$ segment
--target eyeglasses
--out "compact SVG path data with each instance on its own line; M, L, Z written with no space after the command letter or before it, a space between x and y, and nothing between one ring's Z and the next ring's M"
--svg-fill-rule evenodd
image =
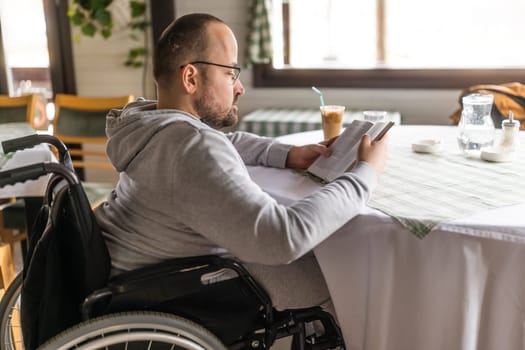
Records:
M236 66L230 66L211 62L205 61L194 61L180 66L180 69L184 68L187 64L200 64L211 65L219 67L231 69L231 80L232 86L236 82L241 72L241 68Z

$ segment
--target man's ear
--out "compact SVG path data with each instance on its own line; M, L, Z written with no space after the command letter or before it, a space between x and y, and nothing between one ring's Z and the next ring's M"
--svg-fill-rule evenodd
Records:
M189 64L185 66L184 66L181 73L182 84L185 90L188 94L192 94L196 92L199 84L200 76L198 71L195 66Z

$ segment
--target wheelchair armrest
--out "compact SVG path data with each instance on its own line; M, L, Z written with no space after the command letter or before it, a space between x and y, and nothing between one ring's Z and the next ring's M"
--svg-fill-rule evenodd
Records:
M82 307L82 314L85 319L91 318L96 305L108 304L110 299L117 296L128 295L132 298L149 298L145 289L155 289L159 298L174 298L197 292L203 288L202 275L222 269L229 269L235 271L238 276L251 291L263 307L266 319L269 323L273 322L272 302L268 295L256 282L244 267L235 260L212 255L178 258L169 260L118 275L111 279L107 287L97 291L87 297ZM167 292L163 295L158 295L163 293L164 288ZM142 300L144 304L150 300ZM177 286L176 291L172 286Z

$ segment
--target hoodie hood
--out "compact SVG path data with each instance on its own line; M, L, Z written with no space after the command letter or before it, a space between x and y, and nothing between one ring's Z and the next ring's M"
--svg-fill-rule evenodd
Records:
M157 110L157 102L152 100L139 99L128 104L122 109L114 109L110 110L106 117L106 134L108 138L106 149L109 158L118 172L124 171L137 155L146 145L157 132L175 121L179 120L195 124L198 128L207 127L200 120L188 113L177 110Z

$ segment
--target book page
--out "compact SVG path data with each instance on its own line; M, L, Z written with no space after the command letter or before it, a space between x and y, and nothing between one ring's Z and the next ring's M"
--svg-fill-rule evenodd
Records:
M370 135L373 140L380 139L389 129L395 123L391 122L379 122L373 123L369 121L358 120L354 120L336 140L330 147L332 151L332 155L328 157L321 156L306 170L311 174L327 182L331 182L345 172L350 171L357 161L358 157L358 150L361 139L364 134Z
M376 140L378 137L383 135L380 135L384 128L388 126L388 124L393 124L393 122L386 123L384 122L377 122L368 130L367 134L371 136L372 140Z
M347 126L343 133L334 141L330 147L332 154L328 157L321 156L306 170L310 173L328 182L332 181L350 168L357 159L357 152L362 135L372 128L374 124L368 121L354 120L351 124Z

